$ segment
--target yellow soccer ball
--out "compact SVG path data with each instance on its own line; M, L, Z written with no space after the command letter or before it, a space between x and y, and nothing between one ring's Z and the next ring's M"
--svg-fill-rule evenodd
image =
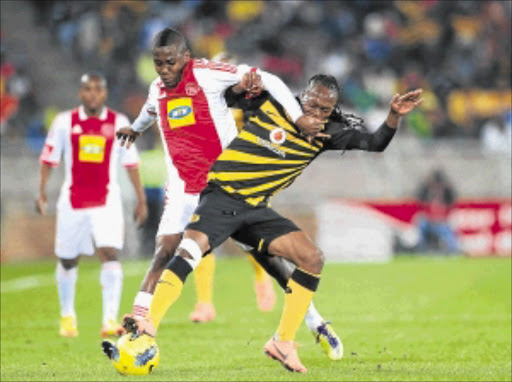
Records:
M123 375L148 375L158 366L160 359L160 353L158 347L154 338L146 334L139 335L132 333L127 333L119 338L119 340L114 344L108 341L103 341L103 350L111 360L116 370Z

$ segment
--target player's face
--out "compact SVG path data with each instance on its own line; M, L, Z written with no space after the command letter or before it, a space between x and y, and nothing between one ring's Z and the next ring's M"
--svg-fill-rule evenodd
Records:
M324 120L330 116L337 102L337 95L331 90L322 85L314 85L307 88L303 93L301 97L301 102L305 115L312 116Z
M100 110L103 106L106 100L107 96L107 91L102 81L98 79L92 79L88 80L82 84L79 94L80 99L82 103L88 112L94 114Z
M166 87L173 88L179 83L183 69L186 64L190 59L190 53L187 49L185 52L180 52L178 47L175 45L170 45L168 46L153 48L153 57L155 69Z

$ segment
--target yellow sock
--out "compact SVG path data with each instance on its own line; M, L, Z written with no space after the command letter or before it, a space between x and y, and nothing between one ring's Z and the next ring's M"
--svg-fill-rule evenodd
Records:
M249 255L248 258L249 256L250 261L253 266L255 274L255 281L257 282L261 282L266 281L269 277L269 276L265 270L254 258L254 257Z
M195 270L194 274L194 278L197 296L199 303L205 303L212 304L213 286L213 281L215 266L215 257L212 252L201 259L201 261Z
M277 332L280 341L293 341L303 319L308 307L312 300L319 281L319 275L313 275L296 268L287 284L285 298L285 302L282 315Z
M157 329L162 319L169 308L180 296L183 288L183 282L175 273L168 269L163 271L163 272L157 284L150 307L148 316L152 321L156 329Z

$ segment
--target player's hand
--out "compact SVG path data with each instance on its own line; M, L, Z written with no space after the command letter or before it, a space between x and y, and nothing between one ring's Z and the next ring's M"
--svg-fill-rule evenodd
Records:
M234 92L239 94L243 92L247 92L249 96L253 97L259 95L263 89L263 85L261 81L261 76L255 71L249 71L243 75L241 81L234 86L233 89Z
M149 318L136 319L133 314L125 314L123 317L123 326L127 333L132 333L141 335L146 334L152 337L156 337L156 330L152 322Z
M118 130L117 129L116 135L117 137L120 141L120 146L125 146L126 143L126 149L130 148L131 144L135 141L138 136L140 136L140 133L138 132L133 131L133 129L129 127L125 127L127 128L122 128Z
M308 135L307 140L310 144L314 139L318 138L323 139L330 139L331 137L331 135L324 133L318 133L313 136L309 136Z
M306 115L302 115L295 123L298 127L302 134L308 136L317 136L323 130L325 122L318 118L311 116Z
M421 89L417 89L406 93L402 95L396 94L393 98L390 103L391 111L398 116L402 116L408 113L418 106L423 102L422 94L423 90Z
M142 226L145 222L147 220L148 214L147 205L145 201L138 201L136 207L134 211L134 220L137 224L138 227Z
M46 215L47 207L48 203L47 202L47 198L46 194L42 194L41 196L40 194L36 200L36 206L35 204L36 210L37 212L42 215Z

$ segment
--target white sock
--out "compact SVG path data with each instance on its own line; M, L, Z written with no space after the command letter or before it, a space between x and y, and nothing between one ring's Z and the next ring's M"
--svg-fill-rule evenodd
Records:
M71 316L76 317L75 306L75 291L77 276L77 272L78 268L76 266L70 269L66 270L59 261L57 265L55 274L58 290L59 299L61 310L61 316Z
M111 320L116 320L118 315L122 289L123 276L121 263L118 261L109 261L103 263L100 275L100 283L102 287L103 311L103 322L104 324Z
M318 326L319 326L325 321L316 309L312 301L309 306L305 315L305 322L309 329L316 332Z
M154 295L147 292L139 291L136 296L134 301L133 310L133 314L136 319L144 318L146 317L150 307L153 296Z

